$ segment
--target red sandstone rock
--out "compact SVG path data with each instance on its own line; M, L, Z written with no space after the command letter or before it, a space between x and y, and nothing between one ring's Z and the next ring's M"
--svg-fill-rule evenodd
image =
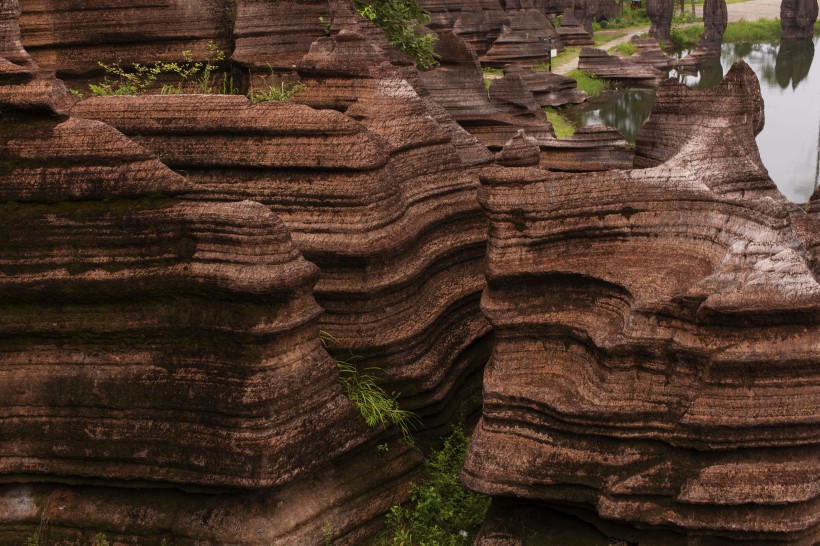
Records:
M513 63L523 66L534 66L549 61L551 44L560 45L560 39L549 20L543 14L533 9L526 10L522 9L510 14L509 22L503 28L500 35L493 43L491 48L481 58L482 65L500 67ZM558 49L564 49L562 44Z
M704 33L699 41L695 50L679 61L679 65L683 67L698 67L705 59L715 59L720 57L720 53L723 36L728 22L728 13L725 0L706 0L704 4Z
M208 44L212 43L223 51L230 51L229 37L232 24L233 8L223 0L188 0L171 2L150 0L111 0L94 3L94 9L88 9L88 2L76 2L48 0L20 0L23 44L42 68L57 71L61 78L71 81L85 81L101 73L98 62L128 66L134 63L149 64L159 60L172 62L182 60L182 52L190 49L195 59L204 59L209 55Z
M548 72L541 70L525 70L515 66L505 67L505 74L514 74L519 78L526 89L533 94L535 101L542 107L551 107L583 103L587 97L587 92L577 89L577 83L574 79L552 72Z
M758 157L753 137L762 125L759 91L752 69L740 63L711 91L694 91L670 81L662 86L646 132L651 130L663 145L642 155L653 158L653 167L578 175L548 173L541 169L492 167L483 171L479 199L491 221L483 311L496 328L497 342L485 372L483 416L473 436L461 480L470 488L491 495L535 499L555 505L587 507L605 520L677 536L676 543L814 544L820 537L818 399L820 395L820 285L816 271L820 220L777 195ZM701 113L682 128L678 122L694 112ZM638 152L650 145L643 134Z
M0 157L9 158L0 174L0 197L4 202L0 256L0 283L6 307L0 337L4 340L3 397L0 413L0 481L12 475L62 476L240 487L276 486L317 467L361 441L352 404L340 393L335 365L318 342L318 308L310 291L319 271L296 251L282 222L264 206L247 201L221 204L180 202L174 197L194 187L155 159L153 155L104 123L73 118L61 123L46 119L6 118L0 136Z
M572 136L562 139L553 139L540 142L541 168L554 171L585 172L631 168L633 161L633 149L620 132L613 128L600 125L579 128Z
M634 36L630 41L638 47L638 52L625 58L630 63L646 66L650 66L661 71L667 71L677 65L677 61L671 57L661 49L658 41L653 38L640 39Z
M606 79L615 79L638 85L644 85L655 86L659 84L663 76L659 70L650 66L632 63L627 60L608 54L603 50L595 48L585 47L580 52L578 64L579 69L590 73L599 78Z

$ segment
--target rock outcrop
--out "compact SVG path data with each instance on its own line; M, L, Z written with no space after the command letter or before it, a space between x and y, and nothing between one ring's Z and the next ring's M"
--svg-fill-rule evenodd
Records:
M482 66L501 67L513 63L523 66L533 66L548 62L550 57L550 49L555 48L560 50L564 49L559 36L546 16L533 9L522 9L511 14L508 22L490 48L481 58Z
M581 172L604 171L614 169L626 169L631 167L633 163L633 149L621 133L616 129L601 125L581 127L570 137L562 139L554 139L540 142L541 161L540 166L545 169L554 171Z
M817 20L818 16L818 4L817 0L785 0L781 1L780 16L782 32L781 37L782 40L808 40L812 38L814 24Z
M778 194L760 161L754 139L763 122L759 88L752 69L741 63L713 90L695 91L671 81L660 87L654 111L639 137L637 151L645 168L573 175L526 167L490 167L483 171L479 199L491 222L483 310L496 330L497 342L485 372L483 412L467 456L462 479L469 488L492 495L538 500L584 517L582 506L606 520L669 537L653 543L750 544L814 544L820 537L819 419L820 285L818 281L819 201L802 210Z
M646 0L646 11L651 23L649 32L649 36L659 41L671 42L671 26L674 15L674 0Z
M82 2L62 2L51 0L21 0L22 16L20 20L24 47L43 68L57 71L59 77L67 81L85 81L102 73L99 62L129 66L134 63L172 62L181 60L183 51L190 51L196 60L208 58L210 44L223 51L230 51L230 40L233 12L226 0L195 0L160 2L151 0L96 2L92 10Z
M678 62L681 67L696 67L702 64L705 60L719 58L723 36L728 23L728 13L725 0L705 0L703 11L704 23L704 32L697 45L696 49Z
M533 96L536 103L542 107L554 107L572 104L579 104L585 101L587 97L587 92L578 89L576 80L553 72L548 72L541 70L528 70L512 65L504 68L504 78L511 77L519 78L523 85ZM492 84L490 90L492 96Z
M611 79L628 82L634 85L656 86L661 82L663 75L659 70L650 65L633 63L616 56L607 54L605 50L589 47L583 47L580 53L578 63L578 69L588 72L601 79Z
M629 62L635 64L652 67L662 71L667 71L677 65L677 61L671 57L660 48L660 44L656 39L652 38L641 39L636 36L632 38L631 42L637 46L638 52L625 58Z
M442 410L441 406L483 360L464 351L490 331L476 308L483 281L481 265L485 223L474 200L476 174L449 134L430 114L429 106L415 91L411 84L358 34L345 31L336 37L320 38L297 67L309 89L297 99L312 106L270 102L253 106L242 96L159 96L103 97L86 100L73 109L73 115L103 121L134 137L204 189L196 196L210 200L254 199L281 216L299 250L322 270L314 294L325 311L320 320L321 328L336 337L338 354L356 353L364 367L377 366L385 372L385 388L401 393L408 407L423 414ZM473 160L478 166L490 158L475 152ZM450 225L453 231L440 232L439 225ZM458 233L458 240L449 240L449 233Z

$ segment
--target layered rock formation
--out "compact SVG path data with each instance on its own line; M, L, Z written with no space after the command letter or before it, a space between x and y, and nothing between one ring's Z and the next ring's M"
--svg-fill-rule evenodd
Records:
M563 46L557 33L546 16L533 9L521 9L513 13L492 46L481 58L482 65L493 67L502 67L510 63L515 63L522 66L533 66L548 62L552 47L563 51Z
M782 32L781 37L782 40L806 40L811 39L813 32L813 27L818 17L818 4L817 0L782 0L781 4L780 15Z
M538 70L526 70L516 66L509 66L504 68L504 77L518 78L524 87L532 94L535 101L540 107L555 107L570 104L578 104L584 102L587 97L587 92L578 89L576 80L560 74ZM493 88L491 84L490 91L492 97Z
M637 64L613 55L608 55L605 50L594 48L586 47L581 49L578 62L578 69L588 72L601 79L614 79L637 85L655 86L659 84L664 75L649 63L643 64Z
M16 34L17 4L2 1L3 57L0 61L0 200L3 204L0 277L7 320L0 327L4 348L4 401L0 406L0 482L0 542L22 543L43 520L49 523L41 542L87 542L99 530L118 542L153 543L166 539L201 543L314 544L329 540L357 542L374 533L388 507L406 500L422 454L363 427L358 411L340 392L335 363L318 341L319 325L339 341L333 350L356 353L362 366L383 367L386 391L400 393L403 407L419 411L431 436L460 412L473 412L490 343L488 324L478 311L487 223L475 200L478 168L491 160L490 154L427 95L414 69L384 52L385 44L339 28L353 9L334 2L334 37L317 40L295 63L309 88L297 104L251 104L244 97L204 95L109 97L84 101L65 119L73 100L61 83L29 60ZM291 43L242 47L237 58L252 68ZM388 455L375 456L376 441L390 445ZM212 487L253 489L244 493L225 493ZM29 91L29 82L42 75L43 85ZM201 487L191 494L168 488Z
M636 35L630 41L637 46L638 52L627 57L628 62L639 65L650 66L662 71L666 71L677 65L677 61L661 50L659 42L653 38L640 39Z
M20 0L23 15L20 20L24 46L43 68L56 70L62 79L84 81L101 73L98 63L119 63L126 67L136 63L152 63L159 60L173 62L181 59L182 52L188 50L197 60L209 57L209 43L224 51L230 51L230 35L232 30L233 6L223 0L193 0L166 2L150 0L98 2L90 9L83 2L63 2L56 0Z
M471 489L498 496L538 500L585 517L584 507L607 521L635 526L665 537L652 543L749 544L814 544L820 537L819 413L820 379L816 364L820 353L819 202L805 210L779 196L761 163L753 139L764 123L758 84L750 67L739 63L713 91L690 90L671 81L659 88L655 109L638 137L636 164L646 168L583 174L557 174L526 167L492 167L483 171L479 199L491 222L485 291L481 307L496 329L497 342L485 373L483 416L474 434L461 479ZM643 535L632 528L632 541Z
M633 149L617 129L601 125L595 125L578 128L572 136L562 139L554 139L540 142L540 148L541 168L554 171L581 172L604 171L614 169L626 169L631 167L633 163Z
M280 215L299 249L322 270L315 294L325 312L319 324L339 341L338 352L358 354L364 366L376 365L384 371L387 389L401 393L409 407L424 414L439 408L483 359L462 354L489 330L476 308L483 281L481 270L485 224L474 200L476 174L448 131L430 115L431 109L406 80L358 34L345 31L337 37L319 39L298 66L309 90L298 99L318 108L344 109L347 113L272 102L251 106L243 96L143 96L94 98L77 105L72 114L109 123L162 156L163 161L202 186L199 198L227 200L254 199ZM490 158L476 150L471 161L479 165ZM456 241L438 228L448 224L458 235Z

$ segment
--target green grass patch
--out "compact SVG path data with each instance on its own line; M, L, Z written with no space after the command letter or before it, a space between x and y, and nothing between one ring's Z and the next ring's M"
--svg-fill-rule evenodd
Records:
M585 91L591 97L596 96L609 87L609 83L605 80L596 78L595 76L587 72L577 69L567 72L567 76L576 80L578 89Z
M552 125L557 138L562 139L572 136L575 132L576 128L554 108L548 107L544 109L547 119Z
M671 40L674 45L677 49L691 49L695 48L700 38L704 31L704 27L701 25L692 26L683 28L672 28L670 32Z
M723 41L727 43L736 42L749 42L778 41L781 35L781 25L779 19L761 19L754 21L747 21L743 20L731 23L729 23L724 34Z
M489 93L489 89L492 83L493 79L485 77L483 79L485 88Z
M431 453L424 463L429 478L412 487L410 508L394 505L386 517L387 529L379 542L386 546L467 546L473 544L473 540L483 521L490 503L490 497L468 491L460 482L459 478L470 439L461 425L457 425L445 440L442 449Z
M412 431L421 423L415 413L400 408L397 401L398 393L387 394L378 383L377 375L382 371L374 367L359 369L353 362L359 358L352 355L346 359L336 359L336 363L339 374L339 382L343 392L356 406L369 427L381 427L385 430L391 424L398 429L406 443L413 445ZM319 341L326 347L338 343L334 337L326 332L320 331Z
M503 69L499 68L486 67L482 67L482 72L486 75L490 75L503 76Z
M723 37L723 43L754 42L768 42L773 43L779 41L781 34L781 25L779 19L760 19L753 21L743 20L729 23ZM705 30L701 24L688 27L672 29L671 34L673 44L679 49L693 49ZM815 24L815 34L820 36L820 25Z
M617 51L618 52L625 56L629 56L634 54L638 52L638 47L634 43L630 42L626 42L619 44L614 47L609 49L609 52Z

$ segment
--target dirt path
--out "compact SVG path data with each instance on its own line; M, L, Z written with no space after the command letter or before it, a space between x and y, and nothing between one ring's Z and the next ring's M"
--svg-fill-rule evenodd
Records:
M756 20L761 18L772 19L780 17L780 10L781 0L749 0L749 1L727 4L728 16L729 22L733 22L743 19L750 21ZM698 17L702 17L703 10L702 6L696 6L696 13Z

